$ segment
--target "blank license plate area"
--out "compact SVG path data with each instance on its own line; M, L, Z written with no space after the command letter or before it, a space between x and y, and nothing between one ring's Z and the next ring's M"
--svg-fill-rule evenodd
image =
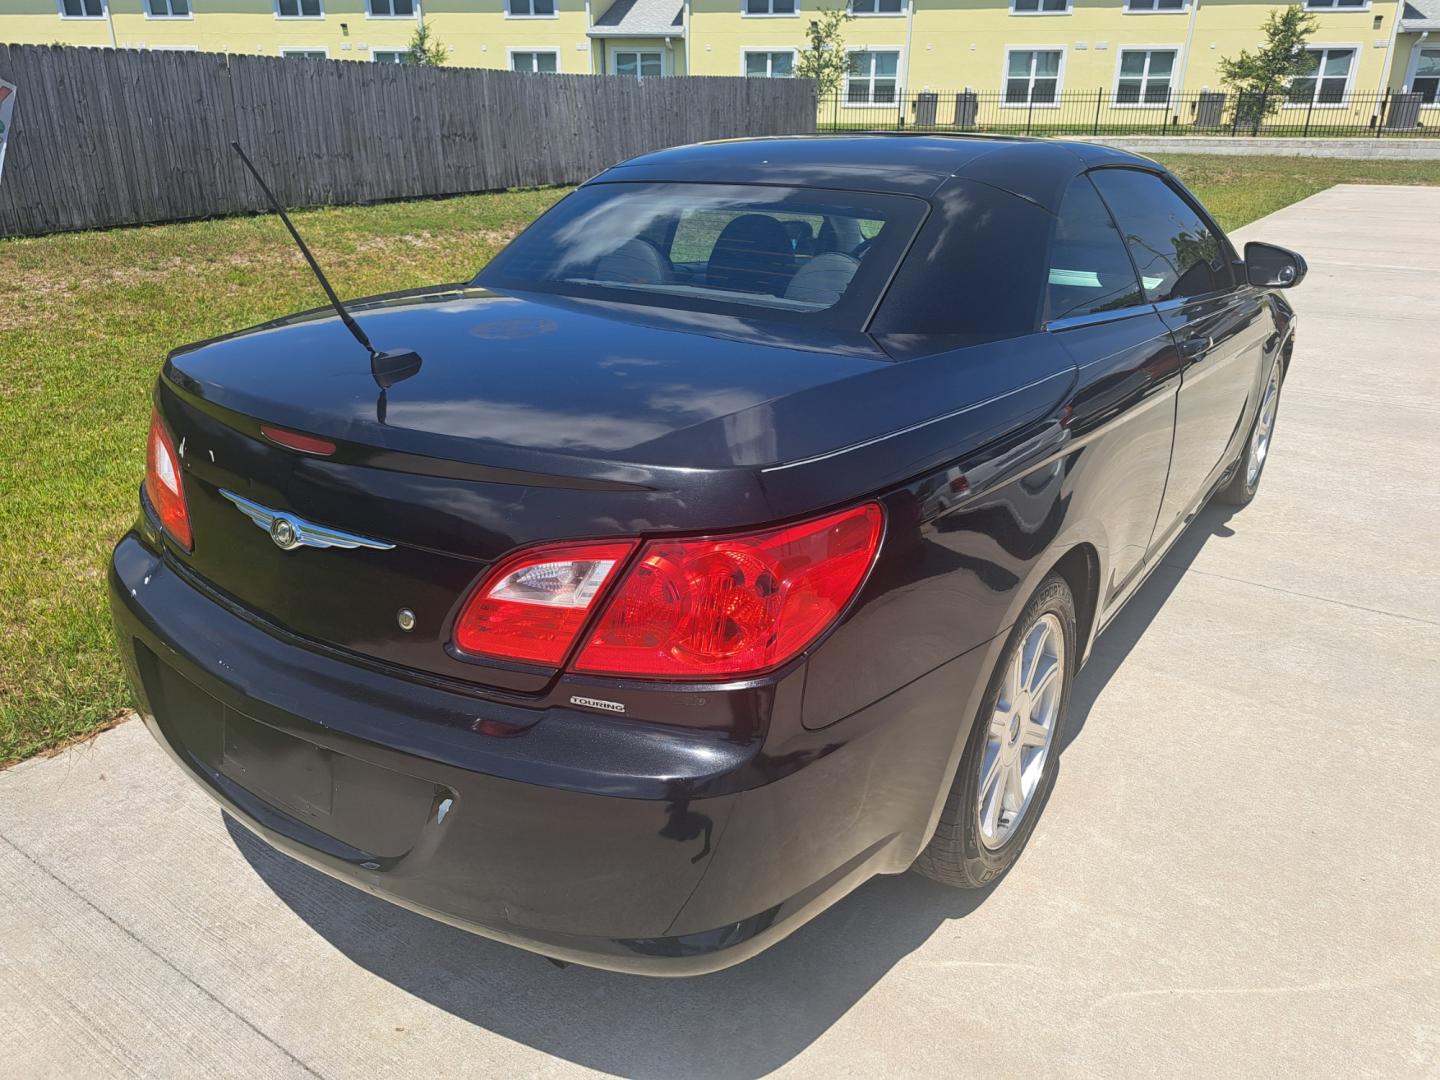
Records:
M243 787L271 803L309 817L328 816L333 812L334 782L333 752L249 719L229 708L224 711L223 755L218 770Z
M395 771L326 748L237 712L174 671L142 646L137 649L137 661L162 730L181 757L202 774L219 774L257 799L353 849L381 858L397 858L411 849L440 804L455 797L448 787ZM312 838L301 841L315 846Z

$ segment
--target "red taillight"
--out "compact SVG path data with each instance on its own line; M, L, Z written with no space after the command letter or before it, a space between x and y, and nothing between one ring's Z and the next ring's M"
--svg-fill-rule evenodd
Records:
M160 419L158 412L153 412L148 441L146 475L144 483L144 490L163 527L179 545L189 550L194 542L180 472L180 460L170 435Z
M562 662L601 590L637 545L634 540L553 545L522 551L496 567L472 594L457 620L453 636L456 647L465 653L554 666Z
M262 424L259 431L265 438L279 445L302 452L322 456L328 456L334 454L337 448L333 441L317 437Z
M799 654L833 623L858 590L878 551L884 519L880 506L871 504L785 527L738 536L648 542L610 600L574 664L576 670L598 674L685 679L733 678L772 669Z
M574 664L575 670L597 674L675 679L730 679L773 669L798 655L830 626L854 596L873 562L881 539L884 513L872 503L817 519L746 535L651 541L639 552L631 569L605 600L607 588L635 549L637 540L548 545L519 552L495 567L474 591L456 622L452 641L460 651L473 655L554 666L562 664L598 601L599 617Z

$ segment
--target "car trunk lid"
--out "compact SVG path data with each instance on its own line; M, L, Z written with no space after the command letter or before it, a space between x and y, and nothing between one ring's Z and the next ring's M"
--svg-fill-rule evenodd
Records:
M423 359L418 373L383 390L372 377L367 355L332 315L310 312L173 354L166 366L157 402L179 448L195 541L193 551L176 556L200 583L251 615L307 640L442 676L528 693L544 689L550 674L514 666L479 666L448 649L451 624L464 598L491 562L512 548L544 540L720 526L686 497L699 488L735 507L734 525L770 514L753 470L736 466L772 455L773 436L755 416L768 402L890 363L875 346L850 340L827 352L754 339L738 324L717 336L573 305L542 303L467 289L432 290L353 308L378 348L413 348ZM287 432L333 443L333 452L313 453L285 445Z

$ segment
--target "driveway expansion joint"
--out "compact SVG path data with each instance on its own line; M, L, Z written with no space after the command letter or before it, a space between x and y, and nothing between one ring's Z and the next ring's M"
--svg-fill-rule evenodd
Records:
M1218 579L1268 590L1299 598L1389 617L1428 626L1440 627L1440 621L1380 608L1368 606L1306 592L1289 589L1283 587L1197 568L1165 559L1160 562L1161 566L1180 571L1183 576L1191 574Z
M55 883L156 959L163 965L309 1075L324 1080L322 1075L208 988L195 979L166 956L27 851L1 833L0 841Z

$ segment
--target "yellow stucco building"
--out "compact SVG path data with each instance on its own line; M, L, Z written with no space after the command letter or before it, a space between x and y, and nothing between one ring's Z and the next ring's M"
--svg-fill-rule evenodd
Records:
M398 61L422 14L454 64L538 72L783 77L790 75L809 20L836 0L0 0L0 41L321 57L376 62ZM826 104L833 122L873 123L875 110L891 109L905 122L956 122L965 108L957 96L969 90L998 109L1079 109L1083 94L1108 116L1125 109L1171 110L1174 124L1194 123L1199 96L1219 88L1218 60L1260 44L1262 22L1275 5L1258 0L848 0L853 18L842 29L852 69L841 95ZM1303 108L1317 120L1389 91L1410 94L1421 125L1440 125L1440 0L1303 0L1320 24L1311 41L1316 75L1293 86L1287 109Z

